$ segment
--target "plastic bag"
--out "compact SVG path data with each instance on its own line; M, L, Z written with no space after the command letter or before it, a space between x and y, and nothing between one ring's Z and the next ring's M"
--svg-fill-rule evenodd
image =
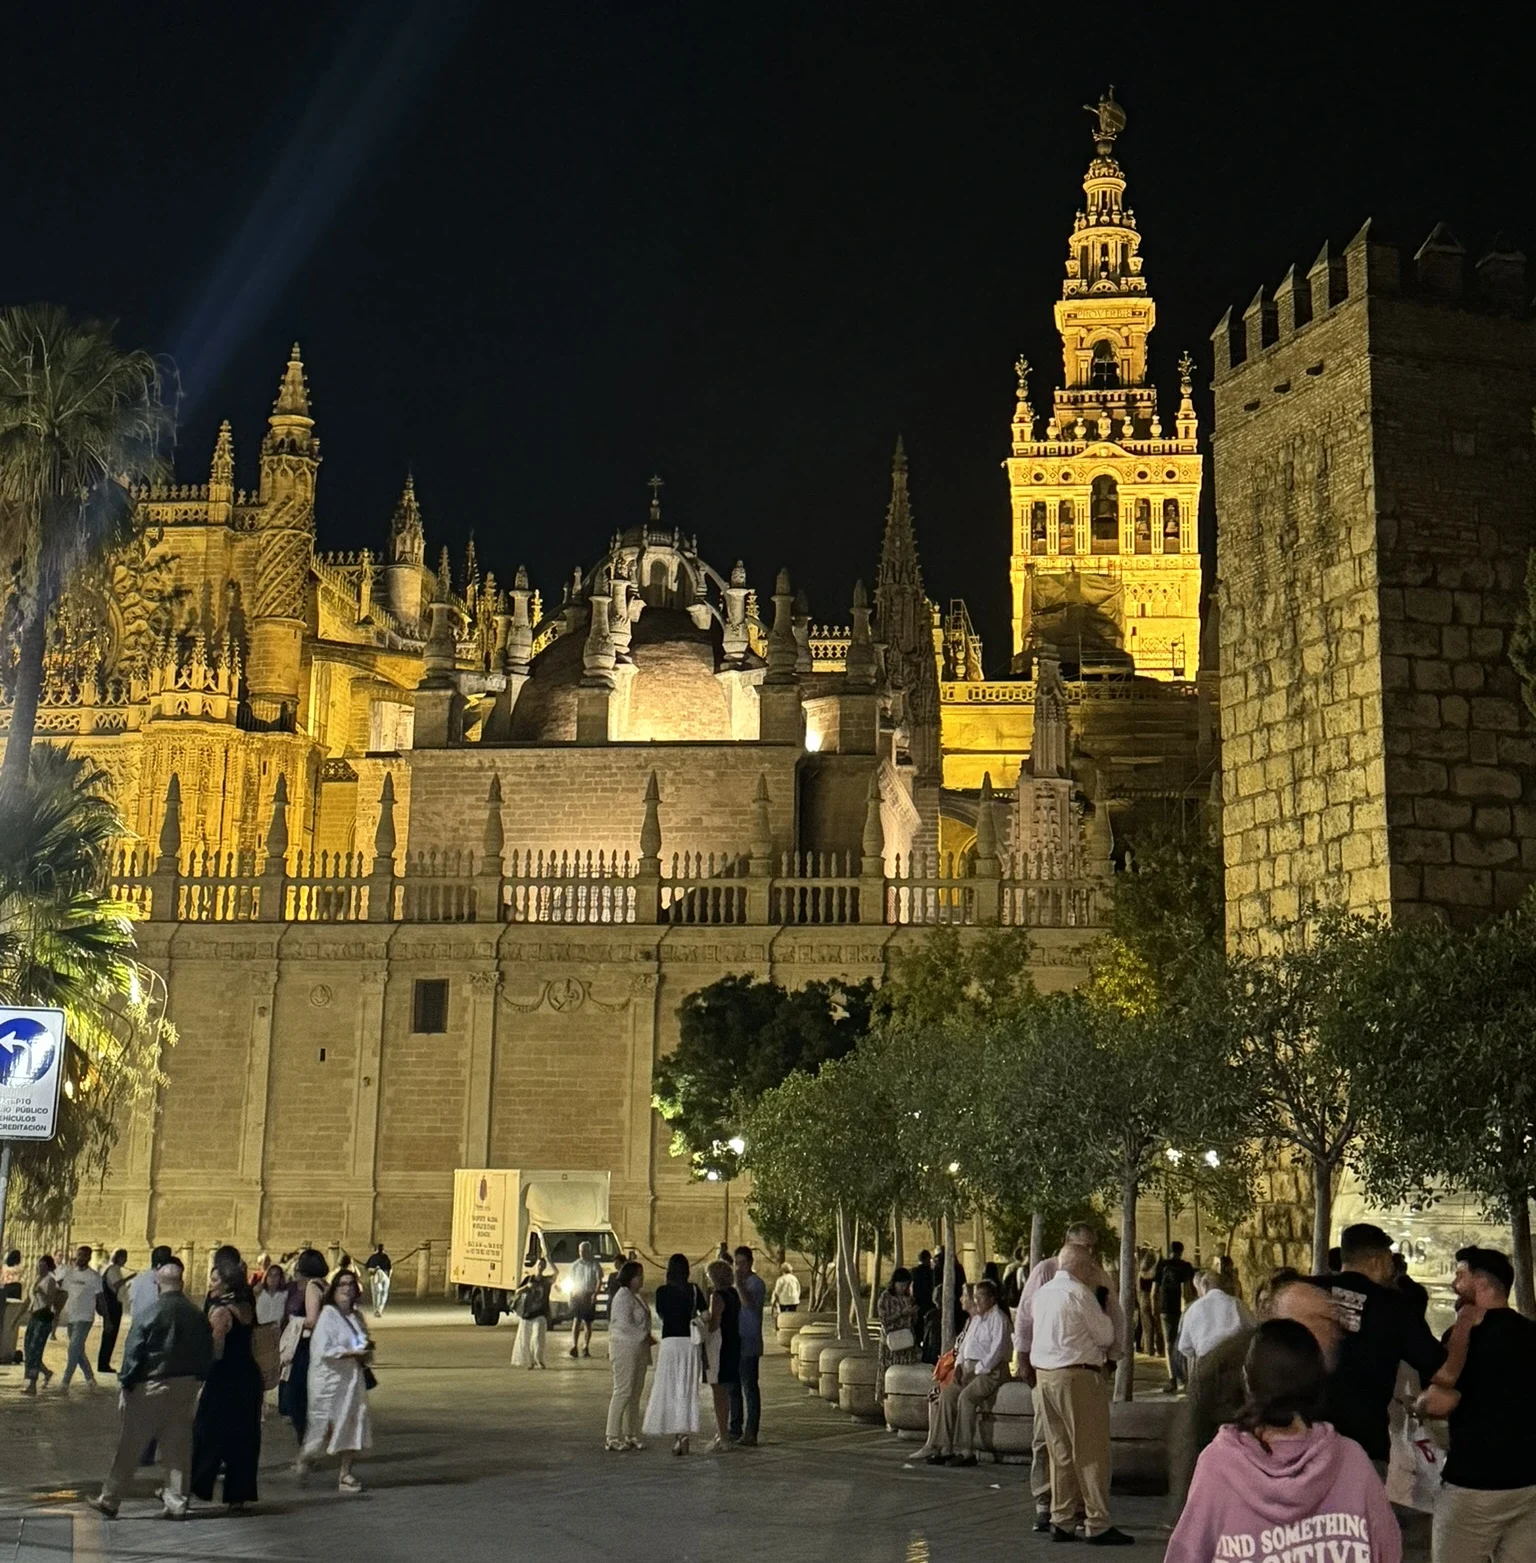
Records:
M1428 1513L1434 1513L1442 1484L1444 1453L1418 1418L1409 1414L1393 1432L1386 1484L1387 1499L1398 1506Z

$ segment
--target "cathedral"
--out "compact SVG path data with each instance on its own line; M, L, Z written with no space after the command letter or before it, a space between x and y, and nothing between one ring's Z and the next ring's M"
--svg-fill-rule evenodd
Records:
M664 520L657 482L641 515L595 527L596 559L537 589L516 562L429 561L428 528L409 476L376 551L322 552L317 419L298 345L284 366L250 490L237 488L235 431L221 426L206 480L141 492L133 542L65 597L50 627L39 730L100 764L129 823L116 888L139 912L143 958L164 975L179 1033L156 1116L128 1127L104 1186L80 1201L86 1238L289 1247L300 1241L443 1243L456 1165L589 1166L611 1170L620 1236L647 1250L693 1245L714 1226L713 1204L668 1155L650 1105L650 1068L675 1043L678 1002L729 971L796 981L877 976L929 926L1024 926L1043 986L1072 985L1108 912L1109 881L1127 822L1204 800L1217 767L1212 680L1201 672L1200 458L1187 355L1167 432L1147 359L1155 308L1115 146L1125 118L1112 96L1102 101L1056 309L1063 373L1042 429L1021 360L1015 405L998 419L1008 481L1008 581L1013 629L1005 677L991 677L964 602L935 603L924 585L906 455L897 442L883 532L871 517L869 580L852 586L845 624L814 624L790 566L766 582ZM335 1149L335 1179L312 1178L314 1144Z

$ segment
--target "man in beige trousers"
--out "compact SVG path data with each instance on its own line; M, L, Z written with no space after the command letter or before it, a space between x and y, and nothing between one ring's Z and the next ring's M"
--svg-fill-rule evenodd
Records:
M1038 1415L1043 1422L1051 1469L1051 1523L1053 1540L1072 1541L1079 1503L1085 1515L1085 1540L1093 1546L1128 1545L1135 1539L1110 1524L1108 1504L1111 1466L1109 1404L1103 1384L1105 1362L1116 1343L1116 1322L1100 1303L1094 1289L1105 1280L1095 1258L1081 1246L1069 1243L1059 1254L1057 1273L1032 1299L1033 1331L1028 1360L1036 1378Z
M201 1384L211 1366L213 1350L212 1332L204 1313L183 1294L183 1265L173 1258L157 1270L158 1300L142 1317L134 1317L119 1371L122 1417L115 1461L99 1495L86 1501L106 1518L116 1518L124 1488L130 1482L149 1443L156 1444L165 1475L162 1497L164 1518L185 1519L189 1504L188 1483L193 1423Z
M928 1464L977 1465L977 1415L993 1399L1000 1384L1010 1376L1008 1362L1011 1346L1006 1313L998 1307L997 1291L990 1281L978 1281L973 1290L975 1310L955 1344L955 1371L949 1382L931 1394L929 1412L929 1437L922 1453Z

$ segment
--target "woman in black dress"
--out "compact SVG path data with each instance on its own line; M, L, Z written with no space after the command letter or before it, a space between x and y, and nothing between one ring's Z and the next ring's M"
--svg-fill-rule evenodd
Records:
M308 1380L311 1336L318 1320L326 1290L327 1260L318 1250L308 1248L301 1251L294 1260L284 1337L298 1336L287 1344L282 1378L278 1388L279 1413L290 1420L301 1449L307 1432ZM296 1331L292 1324L294 1319L301 1321Z
M709 1452L725 1452L735 1447L729 1436L730 1390L740 1377L739 1298L732 1266L723 1259L710 1263L706 1273L712 1286L709 1309L709 1334L706 1353L706 1377L712 1388L717 1434L709 1447Z
M257 1472L260 1455L263 1379L250 1347L256 1310L244 1263L237 1249L226 1245L215 1251L205 1309L214 1337L214 1358L203 1387L194 1422L190 1488L194 1497L210 1503L221 1469L223 1473L223 1499L231 1513L240 1513L257 1500Z

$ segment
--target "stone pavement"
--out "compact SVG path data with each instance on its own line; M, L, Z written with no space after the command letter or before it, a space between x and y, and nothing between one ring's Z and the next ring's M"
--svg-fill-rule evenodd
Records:
M601 1448L610 1381L601 1333L592 1360L572 1361L552 1337L548 1371L511 1370L512 1328L476 1329L457 1311L406 1305L377 1327L379 1387L372 1400L376 1445L357 1466L368 1493L342 1498L323 1469L301 1490L285 1469L295 1453L291 1430L273 1414L265 1426L260 1509L236 1520L213 1508L181 1525L159 1522L147 1477L115 1523L101 1520L78 1500L98 1487L114 1446L117 1395L110 1389L40 1392L36 1400L17 1398L20 1368L0 1368L0 1556L13 1563L140 1563L163 1559L284 1559L286 1563L336 1563L338 1553L379 1563L536 1557L558 1563L773 1557L776 1563L919 1563L965 1559L971 1563L1045 1553L1048 1543L1032 1534L1024 1468L1015 1464L939 1471L909 1462L918 1445L843 1416L792 1381L782 1355L764 1361L764 1441L757 1450L675 1459L664 1446L618 1456ZM1115 1519L1138 1536L1134 1559L1161 1563L1164 1499L1117 1497Z

